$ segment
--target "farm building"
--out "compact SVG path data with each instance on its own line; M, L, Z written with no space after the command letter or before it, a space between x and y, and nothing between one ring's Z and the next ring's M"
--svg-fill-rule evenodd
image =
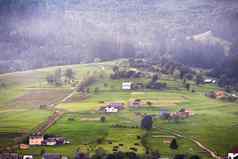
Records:
M122 85L122 90L131 90L132 84L131 82L123 82Z
M106 106L108 106L112 107L116 109L120 110L124 109L124 103L111 103Z
M118 109L110 106L108 106L105 108L105 112L108 113L115 113L119 111Z
M50 137L46 139L45 139L42 144L43 145L51 146L58 145L70 144L70 141L65 140L63 137Z
M57 144L56 140L54 139L56 138L49 138L43 142L45 142L45 145L49 146L53 146Z
M215 97L217 98L221 98L225 97L225 92L223 91L215 91L217 92L213 92L215 93Z
M188 117L193 115L193 113L191 109L187 108L182 108L182 110L181 108L179 112L182 113L186 114Z
M22 157L20 156L16 153L0 153L0 159L19 159Z
M33 156L31 155L25 155L24 154L23 159L33 159Z
M187 109L183 108L178 112L174 112L170 113L170 117L176 116L180 118L187 118L193 115L193 113L191 109Z
M203 83L207 84L214 83L212 84L216 83L216 80L215 79L211 79L207 78L209 79L204 79Z
M29 149L29 145L27 144L21 144L20 143L19 148L23 150Z
M44 137L40 135L35 135L37 136L30 136L29 139L29 145L33 146L42 145L43 140L44 142Z
M63 158L62 155L58 154L53 154L45 153L44 155L43 153L42 159L62 159Z
M145 87L143 83L133 83L131 86L133 90L144 89Z
M211 98L216 98L217 99L224 98L226 95L227 94L223 91L210 91L212 92L207 92L205 95Z
M82 153L76 153L75 158L76 159L89 159L89 158L86 154Z
M107 104L105 107L101 107L100 110L105 112L108 113L114 113L119 111L120 110L124 109L124 103L111 103Z
M168 110L166 109L160 109L160 117L163 118L167 118L169 115L170 114Z

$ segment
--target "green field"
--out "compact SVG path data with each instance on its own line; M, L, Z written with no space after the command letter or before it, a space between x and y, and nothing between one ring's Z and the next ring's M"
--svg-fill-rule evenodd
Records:
M97 72L104 75L103 79L99 79L89 87L89 93L87 99L80 99L81 94L77 93L68 101L57 105L56 108L68 112L54 125L46 133L62 136L71 141L69 145L54 147L33 147L28 150L19 152L26 154L33 153L39 154L43 148L48 152L55 152L64 154L72 158L77 149L94 153L96 148L100 147L104 148L107 152L111 153L113 146L124 145L119 149L122 151L130 151L130 147L136 147L138 154L143 155L145 150L136 136L142 136L145 132L139 128L133 128L140 126L140 122L142 117L137 113L155 115L154 128L146 138L147 143L153 151L159 151L163 157L167 157L171 155L171 151L165 141L171 139L162 136L167 136L172 134L168 130L175 131L182 134L187 138L177 138L179 148L177 153L191 154L197 154L205 158L211 158L200 148L190 141L191 138L195 138L202 143L222 156L225 156L233 147L237 146L238 137L237 133L238 129L238 104L226 102L209 98L204 95L207 91L220 89L213 85L208 85L196 86L191 80L192 88L197 91L195 93L189 92L181 87L183 81L170 79L166 75L160 80L168 84L169 89L164 91L145 90L131 91L121 91L121 83L129 80L112 80L108 78L113 63L109 62L107 63L70 66L77 72L77 80L81 80L89 74L88 72ZM0 131L1 137L8 133L10 138L15 135L16 136L23 132L30 132L42 121L46 120L51 111L43 110L37 111L40 109L29 107L11 107L11 101L32 89L53 89L44 82L45 75L56 68L51 68L23 73L14 73L0 76L1 79L9 79L9 85L14 82L14 87L10 87L5 91L0 91L0 106L1 121ZM176 111L184 107L193 109L194 115L187 119L181 120L177 123L169 122L158 117L160 108L165 108L171 111ZM98 108L110 102L125 102L126 108L118 113L114 114L106 114L98 112ZM128 108L127 106L128 102L135 99L140 99L144 101L152 101L152 105L136 109ZM143 78L138 79L128 79L132 81L147 83L149 79ZM118 124L125 126L125 128L115 128L111 126ZM101 115L106 117L106 122L102 123L100 120ZM23 80L24 76L35 78ZM2 145L11 143L5 140ZM60 89L64 90L69 89L66 87ZM99 89L95 92L95 88Z
M1 109L0 112L0 123L1 121L0 130L0 138L1 142L0 146L4 146L13 144L14 143L14 139L15 137L19 137L25 134L32 132L35 127L46 119L51 114L49 111L45 111L41 110L41 111L34 109L28 110L30 109Z

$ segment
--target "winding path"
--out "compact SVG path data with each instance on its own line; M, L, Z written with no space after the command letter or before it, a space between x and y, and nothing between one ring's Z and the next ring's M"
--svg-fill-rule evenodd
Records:
M194 138L187 137L183 135L181 134L183 133L176 131L175 133L175 131L171 129L159 128L162 129L166 131L175 136L179 137L184 138L191 141L206 152L210 156L215 159L222 159L224 158L220 156L215 152L209 148L208 147L208 146L203 145L201 142Z

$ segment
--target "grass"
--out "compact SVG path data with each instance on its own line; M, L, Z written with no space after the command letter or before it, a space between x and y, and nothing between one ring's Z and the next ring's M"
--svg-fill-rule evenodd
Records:
M76 112L81 111L79 112L95 111L98 109L96 108L100 108L100 104L95 102L88 102L84 101L86 102L74 103L63 103L56 106L56 108L63 109L68 110L66 111Z
M168 143L165 143L172 140L172 138L164 137L156 137L156 135L155 134L149 137L148 138L148 145L154 150L152 151L156 151L156 150L160 152L162 157L170 157L173 155L173 151L170 148ZM203 158L209 158L209 157L205 155L203 151L201 151L201 149L195 145L190 141L182 138L176 138L177 144L178 144L178 148L176 151L177 154L184 154L191 155L196 154L202 157ZM161 136L163 136L162 134Z
M51 114L49 111L45 111L41 110L41 111L33 109L32 110L20 109L6 109L0 111L0 124L1 122L0 129L0 141L1 139L0 147L6 145L8 145L14 143L14 138L22 135L26 133L30 133L36 126L46 119Z
M102 64L91 64L68 66L60 66L20 72L10 73L0 75L0 81L5 83L5 87L0 88L0 139L1 139L0 146L4 146L15 143L14 138L20 136L24 133L30 133L37 125L46 120L50 114L50 112L45 110L36 109L38 105L44 104L48 104L54 102L59 97L64 96L64 93L68 91L69 86L59 87L61 88L56 88L47 84L45 80L48 74L54 73L55 69L61 68L65 69L68 68L72 68L76 73L76 80L80 81L89 74L95 73L99 74L100 73L106 74L107 69L102 73L102 67L108 68L111 64L111 61L100 66ZM52 93L47 95L50 91Z
M142 118L143 117L136 115L136 111L142 114L151 114L156 115L154 122L155 128L147 138L147 142L153 150L159 150L164 157L170 156L171 152L168 145L164 143L165 138L155 137L157 135L168 135L168 132L163 132L161 128L176 130L188 137L194 137L215 151L221 156L225 156L233 147L237 146L238 137L237 133L238 129L238 104L225 102L208 98L204 94L205 92L220 89L214 85L206 85L196 86L194 82L190 81L192 89L194 89L195 93L186 91L182 86L182 81L169 79L166 77L161 79L161 82L166 82L170 90L162 91L147 90L131 91L121 91L121 83L126 80L109 80L108 75L111 71L112 62L101 64L91 64L68 66L73 68L77 73L77 80L81 80L90 73L102 73L105 79L100 79L90 86L90 91L89 98L82 100L80 98L80 94L75 95L73 100L68 102L59 104L56 108L68 111L68 113L52 127L46 133L62 136L71 141L71 145L60 146L56 147L34 147L26 151L21 151L21 153L40 153L42 148L46 149L49 152L62 153L72 158L77 148L88 148L90 144L95 147L103 147L106 151L111 152L112 147L121 143L127 146L120 148L126 152L137 141L136 136L140 135L144 132L140 129L123 128L112 128L111 125L119 124L127 126L139 126ZM41 121L47 119L49 112L36 109L31 109L23 106L16 109L6 107L5 103L12 100L29 89L49 88L44 82L38 82L43 80L47 74L59 67L43 69L34 71L30 71L19 73L13 73L5 75L1 75L0 79L4 79L8 81L9 85L14 84L13 87L8 87L7 91L0 91L0 120L1 124L0 129L0 136L6 136L7 133L9 140L13 136L17 136L24 132L29 132ZM101 102L124 102L125 104L134 99L141 99L145 101L152 101L152 106L135 109L128 108L116 114L102 114L96 111L102 105ZM181 107L191 108L195 115L190 118L174 123L158 118L159 114L160 108L167 108L170 112L178 111ZM193 143L189 140L178 138L179 148L177 153L198 154L205 158L210 158L204 153ZM148 79L142 78L140 79L130 79L130 81L147 83ZM103 123L99 120L101 116L106 116L106 122ZM137 152L142 154L144 150L140 144ZM97 144L98 138L103 138L103 143ZM114 144L108 144L106 140L112 140ZM95 88L99 88L99 92L94 92ZM73 116L74 121L67 120ZM91 148L91 153L96 150Z

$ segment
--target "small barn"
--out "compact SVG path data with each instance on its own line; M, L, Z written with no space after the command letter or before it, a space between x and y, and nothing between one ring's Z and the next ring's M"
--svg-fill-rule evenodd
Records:
M120 110L124 109L124 103L110 103L106 106L108 107L112 107L116 109Z
M31 155L25 155L24 154L23 159L33 159L33 156Z
M170 112L166 109L160 109L160 117L163 118L167 118L169 116Z
M124 103L110 103L108 104L104 107L102 107L99 109L107 113L113 113L120 112L118 111L124 109Z
M44 136L40 135L32 135L34 136L30 136L29 139L29 145L33 146L37 146L42 145L42 144L44 140Z
M188 117L192 116L193 114L192 109L186 108L182 108L182 110L181 108L179 112L183 114Z
M216 91L214 92L215 94L216 99L217 98L221 98L225 97L225 92L223 91Z
M203 83L205 84L209 84L214 83L212 84L216 83L216 80L215 79L207 78L208 79L204 79Z
M122 90L131 90L132 86L132 83L130 82L123 82L122 85Z
M42 159L62 159L62 155L58 154L54 154L46 153L44 155L43 153Z
M108 113L115 113L119 111L118 109L110 106L108 106L105 108L105 112Z

